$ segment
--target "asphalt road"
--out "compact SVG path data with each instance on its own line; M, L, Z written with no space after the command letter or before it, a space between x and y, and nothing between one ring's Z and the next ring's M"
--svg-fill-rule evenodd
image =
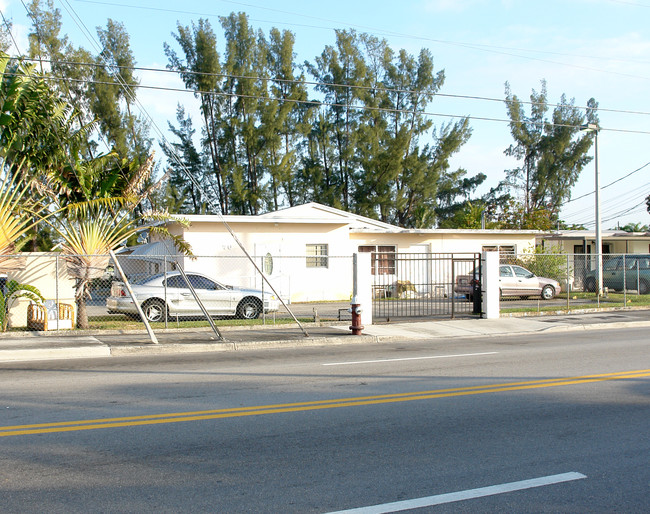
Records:
M649 487L650 355L646 331L635 329L601 330L482 340L464 340L273 350L239 353L12 364L0 365L0 494L3 512L328 512L401 502L396 506L366 512L386 512L422 505L420 512L647 512Z

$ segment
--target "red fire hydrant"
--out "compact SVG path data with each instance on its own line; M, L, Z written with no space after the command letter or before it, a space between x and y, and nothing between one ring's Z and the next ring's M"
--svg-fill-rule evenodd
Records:
M360 305L356 297L352 297L351 306L349 312L351 313L352 323L349 327L353 335L360 335L364 327L361 324L361 316L362 310Z

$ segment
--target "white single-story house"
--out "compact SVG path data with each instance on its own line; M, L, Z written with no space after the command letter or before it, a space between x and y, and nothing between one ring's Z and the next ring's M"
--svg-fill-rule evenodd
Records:
M177 216L189 222L188 226L172 222L168 226L170 233L181 237L191 245L194 258L180 257L165 242L155 241L134 249L129 256L119 259L127 274L152 273L170 269L175 261L182 259L185 269L204 273L214 277L226 284L264 288L264 282L241 248L239 242L284 299L293 302L303 301L348 300L351 294L352 255L356 252L439 254L478 253L487 250L516 253L533 246L540 231L503 230L406 229L316 203L310 203L255 216L229 215L191 215ZM379 261L379 273L395 273L390 267L383 268Z

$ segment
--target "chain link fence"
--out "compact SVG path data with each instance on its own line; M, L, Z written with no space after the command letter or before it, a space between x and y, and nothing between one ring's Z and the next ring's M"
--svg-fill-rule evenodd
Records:
M598 256L591 254L545 254L531 253L514 255L500 255L500 270L501 306L502 312L513 312L518 310L556 311L586 308L639 306L650 305L650 255L630 254L602 254L602 288L599 296Z
M155 329L164 328L210 326L200 304L218 324L264 324L295 323L294 316L300 321L347 321L352 288L352 256L274 256L268 255L248 257L161 255L134 255L125 252L117 255L119 266L108 256L66 256L56 253L28 253L6 257L8 272L0 276L0 288L7 308L4 312L6 322L5 329L20 330L105 329L143 329L144 324L120 273L120 267L144 314Z
M117 259L153 328L190 328L210 325L193 296L198 294L212 319L221 324L264 324L295 323L292 314L301 322L320 321L349 321L348 311L352 290L352 257L317 254L297 256L253 255L254 265L247 257L188 257L180 255L135 255L122 252ZM144 329L144 324L110 256L65 256L59 253L24 253L2 257L4 273L0 275L0 291L4 308L0 308L1 330ZM650 306L650 255L626 254L606 254L602 256L602 295L598 295L597 256L586 254L520 254L501 256L502 313L541 311L569 312L575 309L611 307ZM457 271L456 286L448 285L447 297L456 300L456 312L471 312L471 291L460 291L458 278L471 271L471 263ZM427 293L426 300L432 304L446 297L437 288ZM412 303L416 300L408 290L403 296ZM179 272L183 269L188 280Z

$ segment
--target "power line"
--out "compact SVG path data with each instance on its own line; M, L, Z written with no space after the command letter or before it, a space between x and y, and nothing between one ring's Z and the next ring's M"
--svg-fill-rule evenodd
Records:
M650 161L642 166L629 173L624 176L619 178L600 188L601 190L609 187L640 171L649 165L650 165ZM595 190L590 192L569 200L562 205L564 205L578 200L594 194Z
M381 112L411 114L416 114L424 116L474 120L475 121L486 121L504 123L516 123L509 119L490 117L423 111L415 111L411 109L390 108L322 101L318 100L304 100L289 98L274 98L269 96L249 95L232 92L220 92L214 91L204 92L182 88L177 88L158 86L147 86L140 84L136 88L187 93L197 95L251 99L256 100L286 102L307 105L311 105L315 107L332 107ZM120 86L119 82L100 81L96 80L49 76L44 78L50 80L66 81ZM540 122L522 121L518 124L526 124L547 127L578 128L582 125L560 124L546 121ZM606 127L600 127L599 130L619 133L642 134L650 134L650 131L635 130ZM153 122L152 118L147 113L147 118ZM136 97L135 102L142 105Z
M601 209L602 216L605 217L602 221L609 221L633 211L645 204L645 199L650 193L650 182L640 187L612 198L607 199L604 203L605 207ZM590 225L594 225L593 215L589 217L586 222L584 217L593 212L593 208L589 207L563 216L564 219L576 224ZM642 199L640 203L636 204L630 208L627 207L622 210L616 211L622 205L628 205L633 202L637 202L640 194Z
M329 103L317 101L303 101L291 99L284 99L284 101L289 101L310 104L316 106L332 106L354 108L372 109L371 107ZM199 94L220 94L215 92L207 93L200 93L192 90L176 88L163 88L159 86L139 86L139 87L156 89L169 90L180 92ZM650 162L624 176L602 187L602 189L609 187L634 174L648 166ZM233 93L221 93L222 96L240 97L267 100L272 100L268 97L262 97L250 95L244 95ZM83 82L89 82L81 79L62 78L52 77L53 79ZM593 194L593 192L591 192L564 203L564 205ZM392 112L397 111L412 114L412 110L403 110L391 109ZM588 209L574 213L568 216L575 216L588 211ZM110 82L92 81L98 83L117 85L118 83ZM430 115L451 116L440 114L423 112L424 115ZM496 121L508 122L509 120L490 119ZM374 109L385 111L390 109L382 108L376 108ZM161 132L158 131L160 136L164 138ZM190 180L195 180L193 176Z
M393 93L420 94L431 94L438 97L469 100L477 100L503 103L508 101L501 98L435 92L429 93L423 91L377 86L368 86L353 84L345 84L330 82L310 81L298 78L294 79L234 74L201 72L186 70L181 71L174 69L115 65L114 68L136 71L167 73L211 77L218 77L228 79L251 80L269 80L275 82L316 86L338 87L343 88L386 92ZM596 110L600 112L608 112L621 114L650 115L650 112L603 108L599 107L595 108L586 106L577 108L587 110ZM101 64L58 60L56 63L76 66L101 67ZM569 104L559 104L534 102L519 100L521 104L536 106L537 105L545 105L549 107L563 107ZM31 59L24 56L25 61ZM48 61L43 59L44 63Z
M318 106L325 106L340 107L354 109L363 109L396 112L401 112L412 114L413 110L401 109L388 109L337 103L331 103L316 101L303 101L291 99L276 99L279 101L291 101L297 103L303 103ZM486 121L493 121L510 123L512 121L505 119L476 117L425 112L419 114L430 116L442 116L458 118L466 117L470 119ZM503 102L505 100L485 97L474 97L467 95L453 95L436 93L436 96L445 96L453 98L472 99ZM233 93L215 93L209 93L224 96L246 98L262 100L270 100L270 98L262 96L246 95L240 95ZM153 86L137 86L146 89L158 89L182 92L191 92L194 94L206 94L199 92L185 89L173 88L164 88ZM304 83L311 85L318 85L320 84L335 87L362 87L368 89L373 89L368 86L361 86L312 82L304 81ZM165 70L153 68L139 68L135 67L132 69L140 69L148 71L178 73L178 70ZM256 77L250 77L221 74L223 76L233 78L268 80L268 78ZM648 115L649 113L629 111L623 111L604 109L599 109L602 111L621 112L626 113ZM623 132L641 133L645 134L650 132L610 129L602 129L607 130ZM413 93L412 91L404 90L391 90L387 88L376 88L374 89L399 92ZM153 123L153 121L144 108L142 110ZM128 91L135 97L132 88ZM269 79L279 81L284 79ZM89 3L102 3L100 2L86 2ZM571 126L569 125L556 125L559 126ZM533 102L521 102L531 104ZM299 82L297 79L292 82ZM97 81L94 83L103 83ZM86 28L87 35L89 33ZM59 80L66 80L65 78Z

